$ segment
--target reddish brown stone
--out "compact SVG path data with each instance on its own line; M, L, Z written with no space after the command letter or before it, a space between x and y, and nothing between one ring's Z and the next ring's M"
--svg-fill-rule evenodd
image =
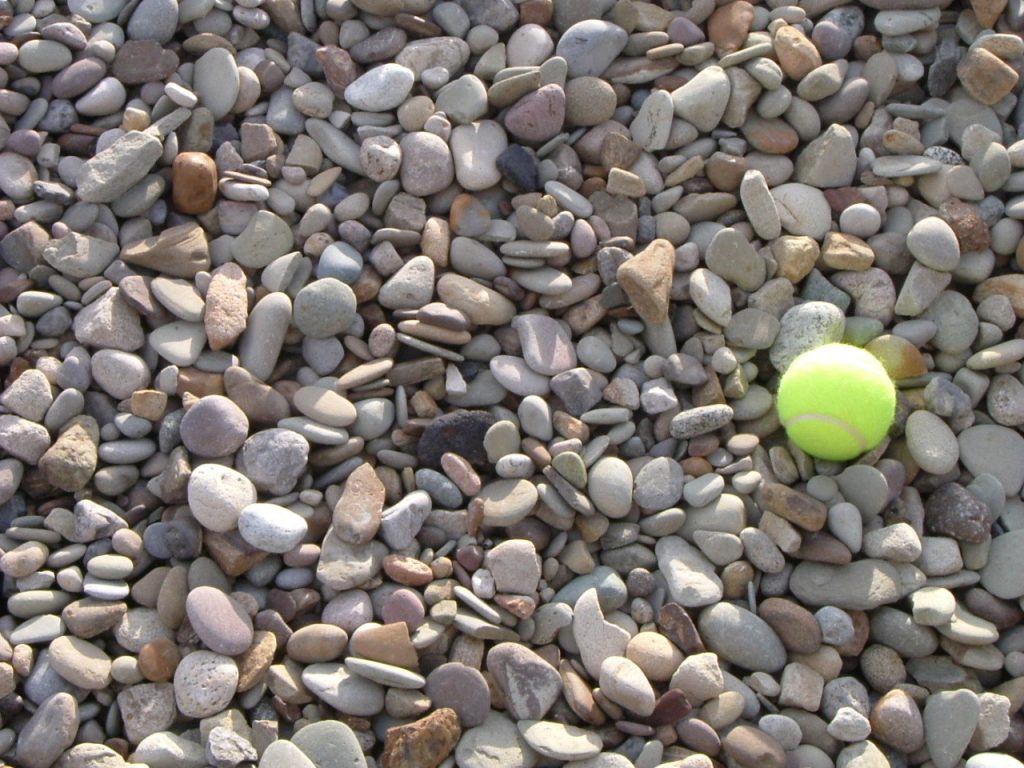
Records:
M693 621L684 608L676 603L668 603L661 608L657 618L657 624L662 633L686 654L692 654L704 652L705 648Z
M172 196L174 207L181 213L199 215L210 211L216 203L218 175L215 161L207 154L200 152L183 152L175 157L172 168Z
M172 680L176 669L181 659L181 655L175 643L167 638L159 638L143 645L138 656L139 670L146 679L152 682L166 682Z
M722 54L733 52L742 48L750 31L754 15L753 6L744 0L737 0L719 8L712 14L708 21L708 36L715 45L718 52Z
M442 708L415 722L389 729L385 738L385 745L380 761L381 768L436 768L445 760L455 747L462 732L458 717L454 709Z
M670 689L657 700L654 711L645 721L652 726L673 725L692 711L692 706L682 690L677 689Z

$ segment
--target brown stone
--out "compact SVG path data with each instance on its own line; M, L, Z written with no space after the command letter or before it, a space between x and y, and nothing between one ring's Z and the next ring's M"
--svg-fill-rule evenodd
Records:
M662 633L686 654L703 653L705 649L695 624L684 608L676 603L665 603L659 612L657 619L657 624Z
M869 717L874 737L897 750L908 754L920 750L924 745L924 726L920 710L910 693L899 689L894 689L883 695L872 708Z
M748 161L744 158L722 152L716 152L705 162L705 174L707 178L718 190L733 193L738 189L743 177L749 166Z
M993 105L1011 93L1019 77L1016 70L997 56L984 48L970 48L957 67L957 74L962 84L972 98L987 106Z
M774 39L774 47L780 66L788 77L795 81L801 80L811 71L822 64L821 56L817 49L798 27L792 26L783 26L777 32Z
M342 97L347 86L360 76L362 70L352 59L348 52L336 46L325 46L317 50L316 57L322 66L327 84L338 97Z
M736 0L717 9L708 20L707 29L708 37L714 44L719 54L726 54L742 48L750 31L754 15L754 10L752 5L744 0Z
M768 734L751 725L739 725L730 730L722 741L722 747L727 755L737 764L746 768L783 768L786 764L786 754L779 742Z
M218 173L215 161L207 154L200 152L183 152L175 157L172 168L172 196L174 207L181 213L196 215L204 214L213 208L217 195Z
M778 483L765 483L759 490L755 498L761 507L808 531L820 531L825 525L827 518L827 509L823 503L806 494Z
M592 688L568 661L561 661L558 667L563 686L564 696L571 709L585 722L591 725L600 726L606 722L606 715L599 705L595 701Z
M675 249L668 240L658 239L652 242L642 251L621 264L617 271L617 280L629 298L637 314L648 323L659 324L667 321L675 260Z
M645 720L648 724L656 727L663 725L673 725L690 713L693 709L692 705L682 690L670 688L656 702L654 712Z
M273 663L274 658L278 645L276 637L273 632L262 630L255 630L253 638L253 642L245 652L236 658L239 672L238 692L245 692L260 682L267 671Z
M746 122L740 127L744 136L754 149L769 154L777 154L781 155L790 153L796 149L800 142L799 136L791 126L780 118L765 119L755 115L749 115Z
M124 85L136 85L144 83L165 80L178 69L179 59L175 52L152 40L128 40L118 48L112 65L111 74Z
M758 615L775 630L785 646L791 653L807 654L814 653L822 643L822 636L820 628L813 614L805 608L790 600L774 597L764 599L758 607Z
M203 539L204 547L210 556L227 576L232 577L239 576L266 558L268 553L258 550L246 542L237 531L231 531L224 533L205 531Z
M144 645L139 652L138 658L139 670L148 681L155 682L166 682L172 680L176 669L181 659L181 655L175 643L165 638L159 638Z
M386 734L384 748L380 760L381 768L436 768L445 760L455 747L462 732L458 717L454 709L448 708L441 708L415 722L389 729Z
M130 407L133 415L152 421L160 421L167 410L168 394L160 390L146 389L132 392Z
M272 387L256 378L242 367L231 367L226 370L223 376L223 384L225 392L242 410L253 424L274 424L290 415L290 407L286 397Z
M962 252L973 252L983 250L991 246L991 233L988 227L972 206L954 198L941 203L940 210L942 218L948 223L955 233Z
M852 554L845 544L829 534L821 531L803 535L800 548L793 554L794 558L840 565L846 564L852 561Z

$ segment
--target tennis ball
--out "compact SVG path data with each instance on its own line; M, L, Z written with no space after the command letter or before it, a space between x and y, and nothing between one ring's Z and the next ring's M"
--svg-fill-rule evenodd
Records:
M885 436L894 419L896 400L895 387L880 361L865 350L847 344L833 343L822 346L799 355L784 373L777 393L777 407L780 419L790 439L807 453L819 458L836 461L853 459L877 446Z

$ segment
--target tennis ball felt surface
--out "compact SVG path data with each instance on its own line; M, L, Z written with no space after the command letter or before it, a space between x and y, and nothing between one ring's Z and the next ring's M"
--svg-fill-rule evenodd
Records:
M856 457L878 445L886 435L894 419L896 400L895 388L880 361L868 352L850 345L834 343L822 346L804 353L797 357L783 375L777 395L777 407L781 422L791 440L807 453L819 458L835 461L845 461Z

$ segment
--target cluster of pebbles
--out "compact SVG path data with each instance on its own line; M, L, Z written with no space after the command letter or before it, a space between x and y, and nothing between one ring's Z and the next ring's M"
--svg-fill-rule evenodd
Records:
M1024 65L1021 0L768 0L455 0L0 0L0 360L4 375L0 397L0 757L17 768L535 768L958 768L1019 768L1024 746L1024 374L1024 146L1017 80ZM885 442L848 466L812 459L786 440L772 402L780 374L801 351L841 339L877 354L899 387L898 419Z

